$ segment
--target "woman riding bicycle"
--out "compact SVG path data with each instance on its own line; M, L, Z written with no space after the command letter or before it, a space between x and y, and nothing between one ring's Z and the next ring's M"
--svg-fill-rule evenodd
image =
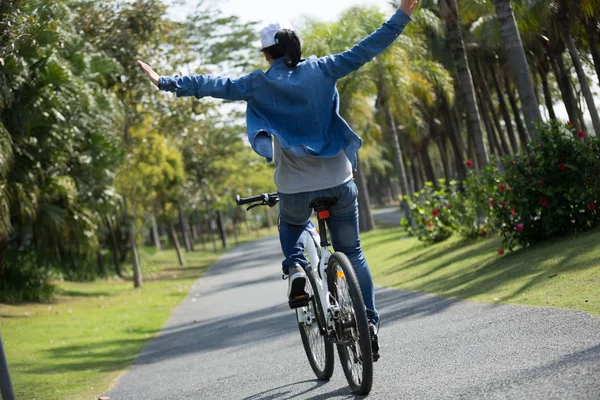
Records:
M269 161L274 159L276 168L274 177L280 201L280 242L285 259L282 263L283 272L289 279L288 297L292 298L304 294L306 277L303 267L307 264L303 251L302 235L312 212L310 205L314 199L322 197L336 197L338 202L330 208L328 224L334 249L347 255L354 268L364 300L371 329L374 360L378 359L377 329L379 318L375 305L374 288L370 271L360 245L358 214L358 190L353 180L353 171L357 166L357 152L363 142L339 114L339 98L335 82L364 65L393 43L402 32L417 4L417 0L402 0L397 12L376 31L349 50L339 54L303 59L300 40L289 24L270 24L261 30L262 53L271 67L265 72L257 70L248 75L235 79L210 75L184 76L159 76L145 63L137 61L153 83L161 90L175 92L177 96L213 97L231 100L243 100L247 102L247 123L248 137L254 151Z

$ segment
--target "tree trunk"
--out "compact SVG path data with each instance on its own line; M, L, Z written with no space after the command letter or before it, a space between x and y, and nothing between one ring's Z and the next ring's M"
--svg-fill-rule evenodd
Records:
M491 121L488 114L487 105L484 101L481 95L481 91L477 89L477 96L480 106L482 113L483 120L487 134L488 141L488 145L490 150L490 154L496 154L497 156L501 156L501 150L497 142Z
M473 137L479 166L484 167L488 162L488 154L485 147L484 142L479 111L477 106L475 90L462 35L459 24L458 11L456 0L440 0L440 7L441 15L445 22L447 33L447 40L449 41L458 77L458 86L467 111L467 125L469 133Z
M216 240L213 227L213 223L212 218L211 219L209 215L207 218L208 228L209 235L212 243L213 249L213 250L216 254L217 250Z
M583 67L579 53L573 40L572 36L568 33L567 38L567 46L577 73L582 91L588 107L588 110L590 114L596 135L600 135L600 117L597 110L589 83Z
M544 96L546 107L548 111L550 120L557 120L556 115L553 107L553 103L552 96L550 91L548 79L547 74L549 72L539 65L538 70L541 79Z
M359 228L361 232L367 232L375 228L375 226L372 214L370 208L368 193L364 175L360 166L360 161L357 164L357 170L355 175L355 179L358 189L359 222Z
M224 249L227 248L227 238L223 224L222 219L222 215L221 211L217 211L217 226L219 233L220 238ZM269 216L267 214L267 220L269 220ZM271 225L269 222L269 227L271 227Z
M175 248L180 266L185 266L185 261L184 256L182 251L177 233L175 228L175 224L172 222L170 222L169 227L169 234L171 238L171 240Z
M411 168L415 181L415 185L414 192L416 192L420 191L423 187L423 183L419 172L417 168L416 159L416 157L413 157L411 161Z
M510 80L508 71L504 71L503 78L505 87L508 97L512 112L516 123L519 136L521 144L521 149L524 150L529 138L522 120L516 98L510 83Z
M179 218L181 229L183 236L186 249L187 252L191 252L194 250L192 242L190 238L188 221L184 211L183 203L181 197L178 197L178 204Z
M113 260L116 272L119 277L123 278L121 267L119 249L116 236L109 217L105 215L105 220L109 231L110 241L112 248Z
M438 183L435 178L433 167L427 148L428 147L426 143L423 143L419 151L420 159L422 161L427 181L432 182L435 187L437 187Z
M554 74L559 84L567 113L571 122L575 127L578 132L583 130L579 119L577 107L577 101L574 95L569 76L566 70L562 56L560 53L557 57L551 57L550 59Z
M462 181L466 176L466 168L464 156L465 152L465 148L460 130L453 116L452 110L442 95L442 104L448 129L450 142L452 146L456 163L457 175L458 180Z
M586 32L589 45L589 49L592 56L593 62L596 72L598 80L600 81L600 53L598 50L598 40L597 21L592 18L586 25ZM600 135L598 132L595 134Z
M136 239L136 228L133 221L130 225L130 242L132 247L133 269L133 273L134 287L139 289L142 285L142 275L137 244Z
M497 76L498 71L495 65L490 68L492 80L498 99L501 112L505 123L506 129L508 136L513 152L517 152L519 148L517 142L515 133L506 102L499 83Z
M525 116L525 121L528 127L529 135L533 140L537 140L536 133L536 123L541 120L541 117L538 104L536 100L530 72L525 53L517 26L510 0L492 0L496 9L497 17L500 24L500 29L503 37L509 63L516 79L517 88Z
M479 170L479 168L476 157L475 152L475 145L473 137L470 134L467 139L468 139L468 146L467 151L468 157L472 162L475 170Z
M155 214L151 215L152 235L154 246L155 246L157 250L162 250L162 246L160 240L156 219Z
M210 216L211 215L209 201L207 197L206 202L206 221L208 226L208 230L212 244L213 244L213 250L216 254L217 250L216 242L213 229L213 225L212 220Z
M437 145L439 150L442 162L446 183L449 183L452 179L452 174L449 159L443 137L438 136L436 140Z
M501 149L502 155L506 155L511 153L504 137L502 128L493 102L492 95L486 80L484 72L477 58L474 58L477 70L479 73L479 86L481 90L481 95L487 109L491 116L491 121L496 135L494 138L495 141Z
M394 161L402 193L402 196L410 196L408 182L400 143L396 126L389 101L390 100L386 98L383 105L385 108L386 118L391 138L394 151Z

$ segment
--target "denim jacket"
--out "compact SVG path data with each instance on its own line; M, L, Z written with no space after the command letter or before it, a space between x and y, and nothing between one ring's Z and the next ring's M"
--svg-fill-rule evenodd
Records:
M272 157L271 135L276 135L282 148L297 156L333 157L343 150L356 169L356 154L363 142L339 114L339 94L336 87L336 82L367 63L393 43L411 19L399 8L388 22L349 50L338 54L321 57L312 56L303 60L294 68L286 66L283 57L276 60L266 72L258 70L236 79L211 75L183 76L164 76L159 78L159 89L176 93L177 97L192 96L199 98L207 96L230 100L243 100L247 102L247 127L248 139L255 152L271 161Z

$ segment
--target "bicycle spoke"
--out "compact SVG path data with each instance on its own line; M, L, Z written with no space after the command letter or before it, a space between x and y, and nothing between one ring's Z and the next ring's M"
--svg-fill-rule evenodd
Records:
M347 357L353 380L359 385L362 383L362 355L360 354L359 335L356 328L349 328L352 340L352 342L346 346ZM343 320L351 321L355 319L354 311L354 306L350 297L349 290L346 280L342 273L337 276L335 288L338 306L340 307Z
M306 308L311 321L310 325L305 324L304 329L309 340L309 344L315 361L319 369L324 369L326 361L325 346L325 339L319 329L315 307L316 306L314 300L311 300ZM307 283L307 292L312 298L313 294L312 287Z

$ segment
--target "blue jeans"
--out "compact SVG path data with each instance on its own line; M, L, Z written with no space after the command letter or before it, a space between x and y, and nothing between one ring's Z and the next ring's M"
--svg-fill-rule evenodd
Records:
M315 199L321 197L334 197L338 199L336 205L330 208L330 217L327 221L328 230L334 250L342 252L348 257L354 268L361 290L367 311L367 317L374 324L378 323L379 317L375 307L374 288L370 271L360 245L358 214L358 190L353 180L339 186L323 190L293 194L279 194L279 204L281 217L280 224L280 242L285 259L282 264L284 273L287 274L289 266L295 263L306 266L307 261L303 254L304 244L302 235L312 213L310 203Z

